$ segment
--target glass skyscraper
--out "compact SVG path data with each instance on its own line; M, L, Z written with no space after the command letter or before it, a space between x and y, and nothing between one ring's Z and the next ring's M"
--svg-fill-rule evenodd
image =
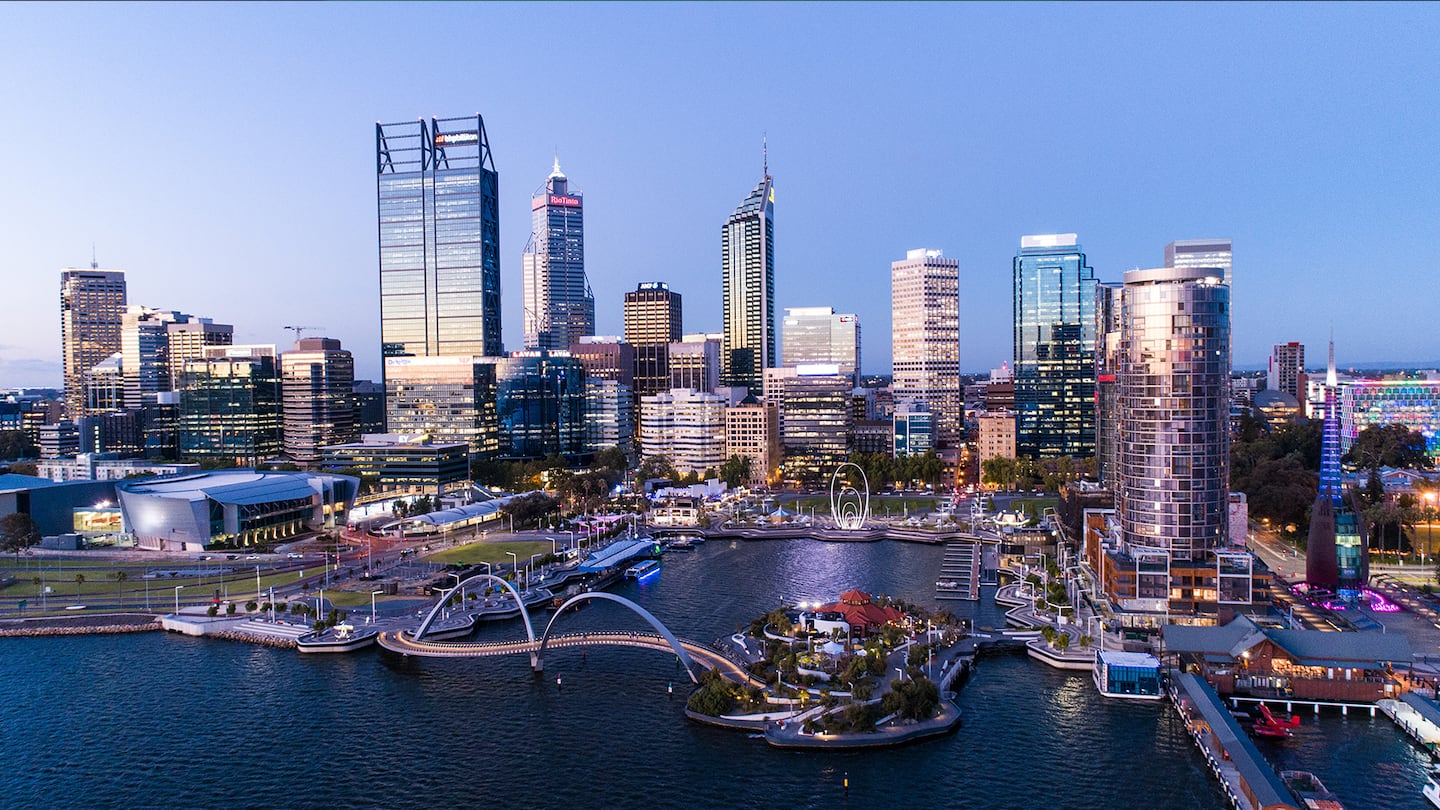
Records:
M1014 367L1017 454L1027 458L1092 457L1096 447L1095 385L1096 315L1096 280L1074 233L1024 236L1013 263Z
M382 356L497 356L502 354L498 206L498 180L482 118L478 116L376 125L377 182Z
M566 350L581 337L595 335L595 307L584 269L583 195L568 190L568 179L561 171L557 157L552 171L541 190L532 198L532 231L523 256L524 344L526 349Z
M723 344L721 349L722 383L728 386L743 386L754 392L762 389L764 369L776 366L775 308L774 303L774 195L772 181L767 169L761 181L725 221L722 231Z

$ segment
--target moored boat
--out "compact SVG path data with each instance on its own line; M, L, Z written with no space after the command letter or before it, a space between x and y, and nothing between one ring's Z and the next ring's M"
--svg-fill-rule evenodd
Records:
M1279 773L1280 777L1300 801L1302 806L1311 810L1344 810L1344 806L1335 794L1329 791L1325 786L1312 772L1295 770L1286 770Z

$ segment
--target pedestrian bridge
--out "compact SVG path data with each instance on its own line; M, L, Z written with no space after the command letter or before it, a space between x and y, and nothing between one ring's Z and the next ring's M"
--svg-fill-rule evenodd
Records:
M654 616L641 606L627 599L601 591L584 592L570 598L557 608L540 639L536 639L530 617L521 597L511 584L488 573L467 578L442 595L435 606L413 633L403 630L382 632L376 640L383 648L406 655L453 658L462 657L476 658L518 654L529 654L533 671L544 671L544 652L550 647L565 648L600 646L642 648L674 653L692 681L698 683L697 669L702 668L718 671L726 678L739 683L763 685L743 668L712 648L695 642L677 638ZM457 592L463 592L464 586L477 581L494 581L511 592L520 608L526 634L526 639L503 642L440 642L425 640L425 635L442 607ZM629 609L647 622L656 632L650 633L629 631L552 635L557 619L572 607L593 600L613 602Z
M500 642L434 642L414 639L407 631L390 631L379 634L378 643L386 649L406 655L449 658L480 658L513 655L538 655L537 671L543 670L543 653L540 641L519 640ZM674 654L674 649L665 637L657 633L617 631L574 633L551 636L545 643L545 649L567 649L595 647L623 647L652 650ZM694 668L716 669L729 680L758 686L763 685L739 665L707 646L688 640L678 639L692 664L686 667L693 682L698 680Z

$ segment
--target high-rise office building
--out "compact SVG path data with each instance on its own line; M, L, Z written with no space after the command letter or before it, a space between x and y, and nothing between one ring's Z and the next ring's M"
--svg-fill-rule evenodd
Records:
M714 392L719 382L719 358L721 342L703 334L686 335L684 340L668 344L667 359L670 377L670 388L691 388L705 392Z
M943 251L922 249L908 250L906 259L892 262L892 390L895 401L906 399L926 404L933 417L939 442L945 447L958 447L964 440L964 388L960 377L958 308L959 304L959 260L944 258Z
M90 269L67 268L61 271L60 309L61 319L62 367L65 402L68 415L72 420L87 415L85 376L92 368L121 350L121 331L122 317L127 304L125 275L122 270L100 270L93 261Z
M427 436L441 444L465 443L473 453L484 456L493 455L499 448L496 408L496 379L495 358L454 356L450 357L393 357L385 359L386 426L389 433Z
M239 466L252 466L278 455L282 446L276 354L274 345L234 345L208 348L202 358L188 360L181 375L179 406L180 455L189 461L207 459L233 463Z
M1223 270L1223 281L1228 287L1232 282L1231 276L1232 260L1232 244L1230 239L1193 239L1174 241L1166 245L1164 253L1164 263L1166 267L1185 269L1198 269L1202 268Z
M583 366L566 351L529 350L511 353L510 357L495 360L496 410L500 455L510 458L540 459L554 455L572 458L586 451L586 376Z
M634 444L635 424L633 391L629 386L614 379L586 377L585 386L585 427L584 440L586 452L595 453L617 447L630 459L634 459Z
M595 335L595 306L585 273L584 258L583 195L568 189L568 180L560 168L557 155L552 173L532 199L532 232L523 254L524 343L525 349L566 350L581 337Z
M671 291L664 282L639 283L636 290L625 293L623 316L625 341L633 347L635 368L633 376L636 396L646 396L670 389L668 361L668 347L670 343L680 341L682 336L682 299L680 293Z
M126 408L139 408L154 404L158 392L174 390L187 360L202 358L206 347L229 345L233 342L233 327L175 311L159 310L144 306L133 305L127 307L122 321L121 348Z
M774 192L767 165L762 180L727 218L722 228L722 259L723 343L721 353L722 385L743 386L755 392L762 388L764 369L776 366L774 287Z
M1029 458L1090 457L1095 453L1096 438L1095 415L1096 279L1074 234L1025 235L1013 261L1014 373L1018 455Z
M766 370L764 381L764 400L777 406L780 417L780 443L787 456L803 467L816 470L844 459L847 452L850 432L853 424L852 396L854 380L848 375L842 374L836 364L799 366L795 368L777 367Z
M843 374L850 374L855 385L859 384L861 352L861 336L859 318L854 314L838 314L830 307L786 308L781 330L781 349L782 365L788 367L813 364L837 364Z
M569 351L572 357L579 361L585 369L587 380L603 379L615 381L633 391L635 370L634 347L618 336L590 336L571 344Z
M1305 348L1303 344L1294 341L1283 344L1275 344L1268 361L1267 372L1267 389L1290 394L1298 403L1305 394L1306 387L1305 360Z
M1162 551L1169 560L1204 561L1209 550L1222 547L1228 533L1230 316L1228 287L1207 269L1162 268L1126 272L1123 293L1123 330L1119 375L1120 411L1123 415L1119 441L1118 500L1124 544L1129 548Z
M351 353L343 349L338 339L318 337L298 339L292 349L282 354L280 361L283 437L284 454L290 459L304 463L316 463L322 460L324 446L355 442L359 437L353 397L354 363Z
M482 117L478 116L376 125L377 184L382 356L498 356L502 354L498 204L498 179Z

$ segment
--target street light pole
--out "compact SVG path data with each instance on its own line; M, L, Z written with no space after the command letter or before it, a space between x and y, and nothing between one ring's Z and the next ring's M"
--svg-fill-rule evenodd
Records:
M371 594L372 598L372 609L371 624L374 625L376 618L376 596L384 591L380 590L372 590Z
M179 591L185 587L185 585L178 585L174 587L175 595L175 613L178 617L180 610L178 600L178 595Z

